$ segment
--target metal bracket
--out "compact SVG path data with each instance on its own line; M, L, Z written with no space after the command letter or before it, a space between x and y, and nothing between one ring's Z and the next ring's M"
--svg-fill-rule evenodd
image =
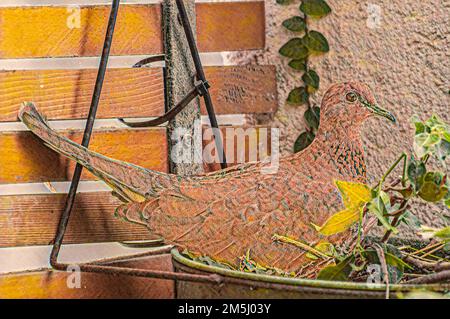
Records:
M153 120L142 122L133 122L135 123L125 122L122 118L120 121L130 127L148 127L160 125L170 120L185 108L192 100L198 96L203 97L207 111L210 123L212 128L219 129L212 101L209 91L210 85L206 79L199 53L192 30L183 1L181 0L176 0L177 7L179 12L179 18L185 33L195 68L197 81L196 80L194 90L197 90L197 95L193 96L194 92L192 90L172 109L163 115ZM214 135L217 152L219 156L221 167L223 169L227 168L227 162L221 138L215 134ZM135 64L135 67L140 67L148 63L162 60L160 56L154 56L143 60Z
M195 87L197 88L198 94L199 96L203 97L208 94L210 86L210 85L208 81L198 80L197 82L196 80Z
M196 97L200 96L204 97L212 127L217 127L217 122L208 89L210 87L205 77L199 57L198 52L182 0L177 0L177 4L196 68L198 81L195 86L182 101L179 102L176 107L162 116L154 120L142 123L127 123L122 120L127 125L133 127L152 126L161 124L171 119L177 114ZM88 148L93 128L104 80L116 23L118 10L120 5L120 0L113 0L100 63L87 121L81 145ZM224 279L220 276L215 274L209 275L201 275L166 271L148 270L132 268L126 268L89 263L79 265L80 270L87 272L104 273L115 275L124 275L199 282L206 282L220 284ZM65 271L69 265L58 262L58 258L70 216L75 200L78 186L83 168L79 163L75 168L73 177L63 212L60 219L50 257L50 264L55 270ZM154 56L137 63L134 67L140 67L144 64L162 60L161 56ZM146 254L147 256L163 254L168 252L168 248L164 248L157 251ZM223 151L222 144L220 139L216 139L217 149Z
M208 82L198 81L193 89L173 108L158 118L147 121L141 122L127 122L123 119L119 119L122 123L128 126L133 128L146 127L151 127L160 125L169 121L175 117L179 113L195 98L198 96L204 96L205 92L208 90L209 86Z

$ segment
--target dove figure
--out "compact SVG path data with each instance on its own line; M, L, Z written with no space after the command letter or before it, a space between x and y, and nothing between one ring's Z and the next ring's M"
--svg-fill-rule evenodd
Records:
M360 131L363 122L373 116L378 115L395 122L394 116L378 106L369 87L362 83L353 82L334 85L323 96L320 114L320 125L313 143L301 152L280 158L278 170L271 174L264 173L264 162L245 163L211 173L193 176L179 176L153 171L131 164L108 158L85 148L53 131L33 103L24 103L19 113L20 120L49 147L59 153L76 161L109 185L124 204L117 209L117 214L126 220L145 225L151 232L164 238L165 242L198 255L207 256L237 267L240 258L250 251L251 258L259 264L277 268L287 272L296 272L312 260L306 258L306 252L298 247L274 240L274 235L278 234L313 245L323 239L311 224L321 225L332 215L343 207L342 199L335 185L334 180L366 183L366 169ZM337 244L352 235L347 231L330 237L326 240Z

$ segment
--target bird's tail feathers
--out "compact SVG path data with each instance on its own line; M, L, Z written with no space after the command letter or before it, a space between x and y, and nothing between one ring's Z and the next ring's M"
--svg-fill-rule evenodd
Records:
M45 119L33 103L27 102L22 104L19 114L19 119L36 135L43 140L45 145L57 152L75 161L80 164L96 176L108 184L113 190L123 201L143 202L151 184L152 174L160 175L161 173L151 171L132 164L112 159L90 150L57 133L50 127Z

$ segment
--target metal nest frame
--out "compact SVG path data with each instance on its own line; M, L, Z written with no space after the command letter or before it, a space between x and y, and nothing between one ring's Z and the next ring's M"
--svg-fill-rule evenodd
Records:
M191 101L200 96L204 99L210 123L214 129L218 129L218 125L209 91L210 86L206 79L191 26L182 0L176 0L179 15L189 47L196 71L196 80L194 88L179 102L170 110L160 117L149 121L138 123L128 123L121 119L123 123L131 127L147 127L160 125L172 119L188 105ZM106 71L119 8L121 0L113 0L99 68L81 145L88 148L92 133ZM80 271L118 275L124 275L164 279L215 283L220 284L224 278L218 274L204 275L167 271L151 270L101 265L93 263L79 264ZM71 265L58 262L58 258L68 223L73 207L83 167L78 163L75 168L65 206L59 222L50 257L50 265L56 270L65 271ZM227 168L226 160L221 138L214 135L217 151L222 155L221 168ZM133 67L140 67L148 63L164 59L164 55L148 58L137 63ZM169 247L146 253L145 256L149 256L167 253L172 249Z

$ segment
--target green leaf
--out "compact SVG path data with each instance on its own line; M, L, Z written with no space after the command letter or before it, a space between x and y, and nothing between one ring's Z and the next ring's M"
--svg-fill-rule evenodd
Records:
M398 268L402 270L402 271L406 268L411 269L412 271L413 268L398 257L391 253L385 251L385 256L386 262L387 264ZM375 250L370 249L363 252L364 257L368 258L370 262L380 263L378 262L380 262L378 256L378 255Z
M412 269L412 267L396 256L390 253L385 251L385 260L388 267L389 282L393 283L398 283L402 279L405 268ZM377 253L375 250L369 249L362 253L364 257L368 259L369 263L377 264L381 264Z
M425 174L423 179L423 183L418 193L419 197L428 202L436 202L440 201L446 197L449 191L447 185L444 184L446 177L443 173L439 172L429 172Z
M347 230L355 223L360 219L361 213L361 208L349 208L340 211L331 216L325 223L322 227L315 226L316 230L322 234L322 235L329 236L343 232Z
M300 38L294 38L290 40L280 48L279 53L283 56L294 59L303 59L307 57L309 52L308 51L308 50L303 43L303 40Z
M348 281L348 277L351 273L352 269L351 265L356 258L352 255L346 258L335 266L329 266L322 269L318 274L317 279L321 280L338 281Z
M428 153L429 153L429 148L425 146L425 142L427 141L429 133L421 133L419 134L417 134L414 138L414 146L413 144L414 151L418 158L422 158L423 157Z
M276 3L282 5L288 5L294 2L292 1L294 0L276 0Z
M437 134L429 134L426 140L424 141L423 146L428 147L438 144L440 141L440 136Z
M424 239L438 238L446 242L450 242L450 226L440 229L433 228L426 226L421 226L421 231L420 233Z
M306 25L305 21L302 17L296 16L293 17L286 20L281 24L287 29L290 31L297 32L302 32L306 30Z
M400 217L399 221L405 224L414 229L420 228L421 224L421 222L419 219L419 218L409 211L407 211Z
M314 53L324 53L329 52L329 45L327 39L320 32L314 31L310 31L303 39L303 43L306 48L310 51Z
M317 73L313 70L309 70L309 71L304 74L303 73L302 80L303 80L305 84L314 89L314 91L318 89L319 88L320 80L320 79Z
M399 232L398 231L397 229L391 225L387 217L386 217L388 213L386 207L386 205L380 196L375 198L367 205L368 210L377 217L379 221L386 229L391 231L395 234Z
M450 241L446 243L443 249L446 253L450 253Z
M444 139L442 139L439 145L437 145L436 154L441 162L444 162L450 154L450 142Z
M304 132L298 137L294 144L294 153L297 153L303 150L309 146L311 144L315 137L315 134L311 132Z
M445 203L445 204L449 209L450 207L450 198L447 198L444 203Z
M445 161L450 154L450 126L444 122L437 116L434 115L424 122L420 121L416 115L411 119L415 126L416 132L414 139L414 150L420 159L421 158L426 155L432 155L438 158L445 167Z
M287 103L294 105L300 105L304 104L308 101L309 95L305 88L306 87L300 87L292 90L289 94L287 99Z
M425 164L421 161L416 161L418 160L411 159L411 160L407 168L407 175L410 182L416 190L420 189L421 183L423 179L426 172L426 168Z
M305 59L294 59L290 61L288 65L293 69L299 71L305 71L306 69L306 63Z
M336 185L339 190L344 203L345 208L329 217L325 223L321 227L314 225L315 229L323 235L328 236L343 232L347 230L360 219L362 208L372 199L371 190L367 185L359 183L339 181L336 181Z
M450 142L450 132L445 131L443 134L443 138L448 142Z
M415 135L423 133L425 133L425 129L426 129L425 125L421 122L416 122L414 123L415 125Z
M429 126L427 127L431 127L440 126L444 124L444 123L437 115L433 114L429 119L425 121L425 125Z
M315 107L307 109L304 115L305 119L311 129L317 130L319 126L320 122L320 108L316 106Z
M300 10L307 15L313 18L321 18L327 15L331 12L331 9L327 3L323 0L302 0L302 2L300 6Z
M446 241L449 241L450 239L450 226L445 228L444 228L440 230L435 233L435 237L437 237Z

